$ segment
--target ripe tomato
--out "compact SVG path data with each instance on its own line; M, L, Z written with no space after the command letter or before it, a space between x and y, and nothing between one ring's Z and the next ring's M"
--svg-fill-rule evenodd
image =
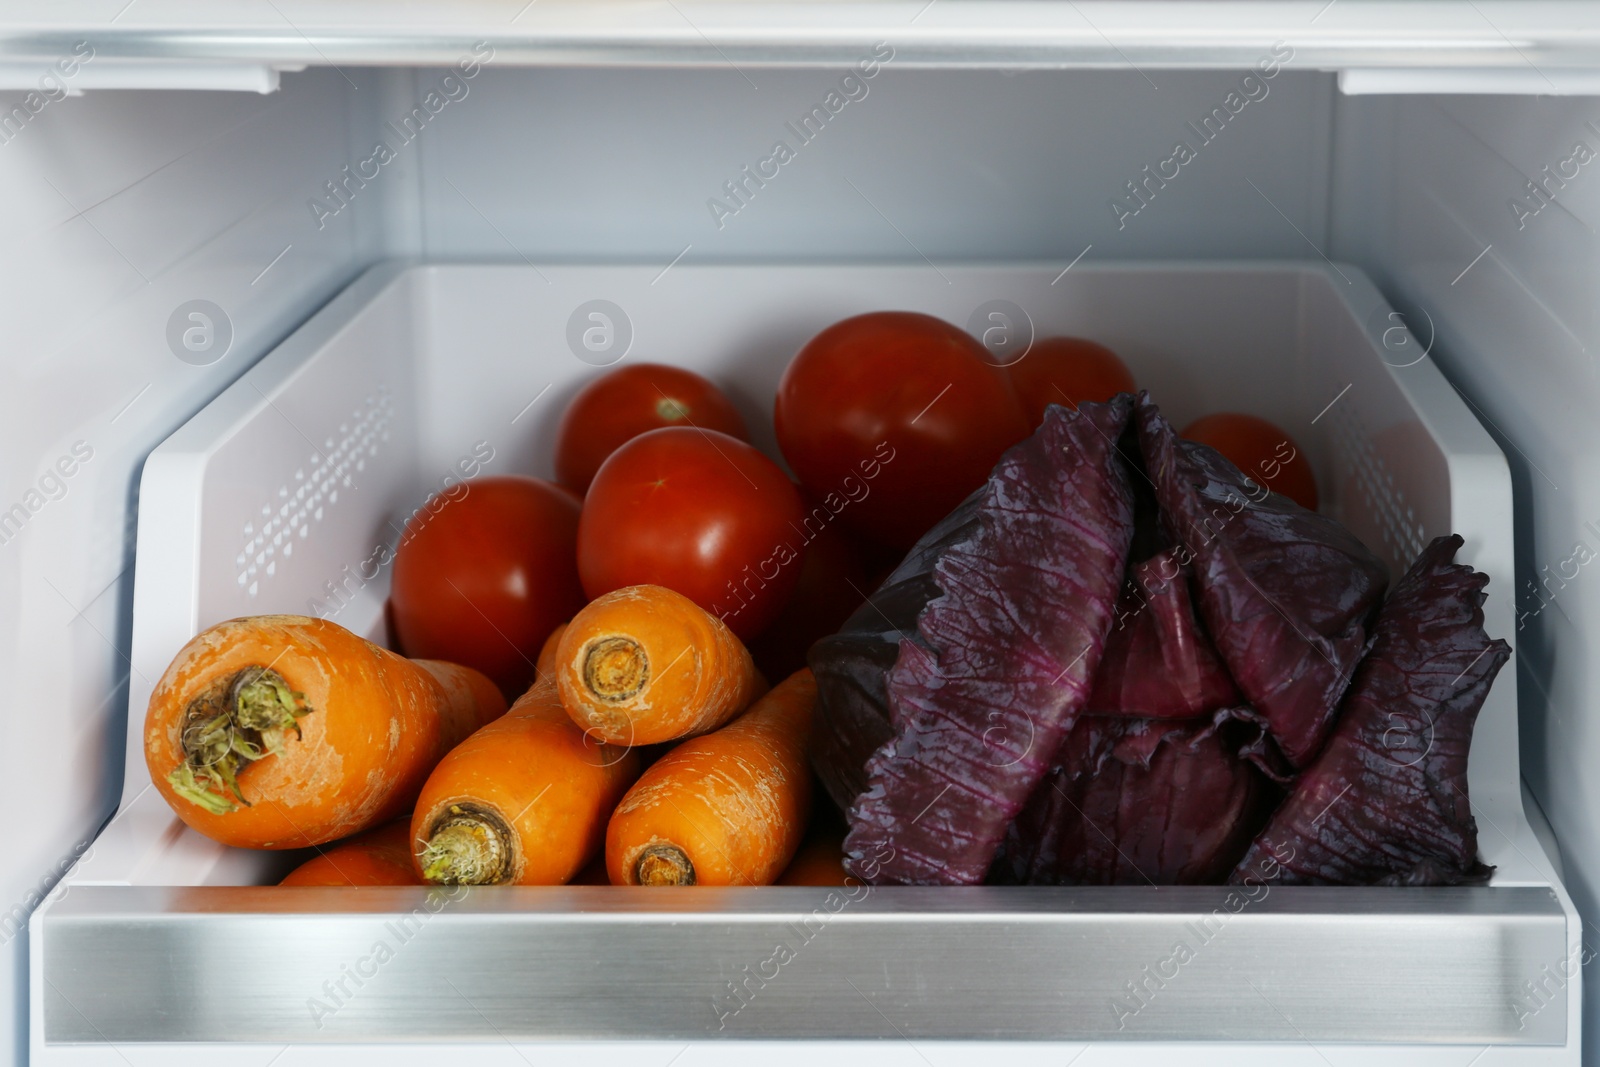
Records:
M1055 337L1037 340L1021 359L1005 368L1034 429L1042 424L1047 405L1058 404L1074 409L1082 402L1103 402L1122 392L1133 392L1136 388L1134 378L1118 356L1109 348L1090 340L1070 337Z
M554 461L557 480L581 495L586 492L595 472L611 453L626 441L649 430L669 426L691 426L717 431L747 441L749 435L742 418L722 392L708 380L690 371L661 364L641 363L614 370L583 387L568 407L558 427Z
M580 504L571 493L547 481L521 476L493 476L461 483L434 497L408 520L395 556L391 598L394 630L407 656L448 660L482 670L514 701L534 680L534 660L553 627L571 618L585 603L574 560Z
M1182 431L1182 436L1210 446L1240 468L1245 474L1293 500L1309 510L1316 510L1318 503L1316 483L1309 461L1289 435L1268 420L1247 414L1227 412L1208 415L1194 421Z
M869 576L858 547L852 543L826 508L814 501L803 501L809 509L802 524L803 540L807 537L797 586L774 624L749 647L757 665L773 685L805 665L809 648L817 639L836 632L872 590L868 586Z
M988 362L985 349L966 332L931 316L909 312L880 312L850 318L825 329L805 345L786 370L779 386L775 408L776 434L785 457L811 495L826 502L849 499L840 519L857 531L899 549L909 548L917 538L983 483L1003 452L1029 434L1023 411L1003 371Z
M723 620L741 639L750 640L772 621L792 593L800 573L802 504L797 489L780 468L751 446L725 434L685 427L668 427L647 432L623 444L600 467L585 499L578 531L577 559L584 590L592 598L631 584L655 584L676 590Z

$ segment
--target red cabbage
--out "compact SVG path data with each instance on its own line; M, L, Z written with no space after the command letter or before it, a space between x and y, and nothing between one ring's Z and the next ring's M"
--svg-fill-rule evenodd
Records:
M977 529L938 555L932 578L940 592L919 614L916 640L902 640L885 686L894 736L866 764L867 786L850 807L845 866L860 876L864 859L871 856L875 882L973 884L983 881L1007 828L1039 781L1086 698L1102 653L1132 535L1132 492L1115 444L1130 419L1131 400L1125 394L1106 404L1083 404L1075 411L1052 407L1039 431L1006 453L979 494Z
M888 709L887 674L897 660L901 639L917 640L916 621L926 604L940 593L931 573L937 558L951 545L971 539L977 528L981 489L928 532L868 599L845 621L838 633L815 641L807 657L818 683L818 712L810 741L811 761L823 786L840 811L845 811L866 788L865 766L872 753L893 738Z
M1189 591L1189 572L1168 550L1129 568L1129 577L1118 600L1115 621L1085 710L1089 714L1168 719L1192 718L1238 703L1239 693L1196 618Z
M1468 750L1476 718L1494 678L1511 651L1503 640L1490 640L1482 628L1485 575L1452 561L1463 540L1455 535L1434 539L1401 580L1378 616L1373 644L1356 674L1330 742L1303 774L1232 876L1236 883L1249 876L1287 884L1460 884L1484 881L1491 871L1477 860L1476 830L1467 795Z
M1220 716L1218 721L1180 722L1082 716L1064 742L1055 767L1045 777L1010 830L994 876L997 881L1050 885L1205 884L1220 882L1244 854L1278 794L1250 763L1236 758L1226 734L1237 725Z
M986 485L930 532L838 633L815 644L809 657L820 686L812 759L830 795L849 813L845 866L880 883L1169 884L1267 877L1284 882L1454 884L1485 878L1465 793L1466 754L1475 715L1507 649L1481 633L1482 577L1450 563L1460 539L1435 541L1378 612L1386 580L1382 564L1342 527L1259 487L1211 449L1178 439L1147 398L1124 396L1109 404L1051 411L1039 433L1006 454ZM1427 735L1421 757L1393 743Z
M1287 498L1263 489L1209 447L1179 439L1147 395L1139 394L1137 420L1143 458L1161 508L1163 526L1179 561L1192 565L1201 615L1234 682L1265 723L1274 742L1294 768L1306 766L1325 742L1337 705L1366 646L1366 621L1382 597L1386 579L1384 566L1360 541L1331 518L1305 510Z

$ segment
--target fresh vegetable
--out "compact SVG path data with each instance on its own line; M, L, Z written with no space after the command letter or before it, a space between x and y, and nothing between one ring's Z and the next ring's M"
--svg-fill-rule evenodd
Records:
M1327 737L1338 703L1366 646L1366 625L1387 584L1385 567L1361 542L1331 518L1306 510L1282 495L1266 493L1212 448L1178 439L1149 398L1141 393L1136 414L1140 448L1160 506L1163 528L1179 562L1192 568L1201 616L1236 685L1265 723L1277 747L1293 767L1307 766Z
M604 838L606 821L616 803L638 775L638 756L629 750L593 742L569 720L551 683L541 682L530 688L502 718L479 730L446 755L425 783L410 823L419 874L430 883L547 885L564 884L598 853Z
M723 433L746 442L750 438L743 419L722 392L708 380L692 372L663 364L639 363L612 370L585 386L570 402L558 425L553 462L558 481L580 495L586 492L601 463L624 442L647 431L668 426L687 426Z
M819 500L850 499L839 517L858 532L901 549L907 548L986 479L1002 452L1028 435L1028 422L1004 372L988 362L986 350L965 331L928 315L894 310L858 316L832 325L810 340L785 370L775 402L775 429L782 453L803 484Z
M898 656L900 642L915 635L917 619L928 602L940 594L931 572L935 563L950 547L970 540L977 530L983 493L975 493L925 535L836 633L815 642L808 657L819 688L819 712L811 739L812 763L826 792L839 810L844 812L867 787L866 766L871 755L893 739L886 679Z
M810 539L805 545L797 586L780 615L761 636L749 645L756 664L767 678L783 678L804 666L809 648L819 639L835 632L863 601L871 587L862 554L822 504L808 501L804 530Z
M1165 719L1191 719L1240 702L1238 692L1196 617L1189 592L1190 572L1168 550L1129 568L1129 577L1117 602L1116 615L1086 708L1090 714Z
M976 531L944 551L933 565L933 580L942 595L928 603L918 618L916 639L902 640L886 684L893 738L874 753L866 767L867 787L851 805L846 867L859 875L866 858L892 853L878 871L883 882L975 884L982 881L1010 822L1023 806L1086 700L1106 639L1133 531L1132 492L1115 444L1128 423L1131 403L1125 395L1106 405L1084 404L1075 412L1053 407L1039 432L1004 456L982 492Z
M536 664L536 674L537 680L543 680L552 679L556 660L556 654L561 638L564 634L569 624L564 622L557 626L546 639L540 650Z
M1460 538L1432 543L1387 600L1385 566L1318 505L1309 461L1283 430L1255 416L1219 412L1175 433L1110 348L1080 338L1048 337L1003 369L966 333L928 315L892 311L848 319L816 335L787 368L775 401L776 438L801 485L755 449L728 398L697 374L647 363L604 374L578 393L559 426L556 471L586 499L534 478L481 478L434 497L405 527L385 619L390 640L416 654L447 655L494 672L390 655L325 622L288 616L233 621L190 642L156 690L147 721L146 756L162 792L187 823L227 843L282 848L336 841L283 884L847 885L896 883L1093 885L1241 883L1455 885L1485 882L1465 781L1471 728L1509 648L1482 632L1483 576L1453 562Z
M838 832L825 835L813 835L804 842L775 884L793 886L843 886L849 884L849 876L843 867L843 835Z
M877 882L1215 882L1239 861L1275 801L1320 751L1367 640L1367 625L1386 586L1383 565L1338 523L1264 489L1207 446L1179 440L1145 396L1051 410L1035 438L1008 453L985 488L946 516L835 635L814 645L810 659L819 679L820 713L812 745L818 775L850 817L846 867Z
M329 887L423 885L416 871L411 851L409 817L402 817L328 848L298 867L281 881L279 885Z
M1223 734L1238 727L1224 716L1219 725L1203 719L1197 723L1083 716L1057 753L1057 765L1048 773L1009 832L997 870L1002 880L1032 884L1204 884L1220 882L1240 859L1268 815L1277 792L1250 762L1235 757L1236 744Z
M717 732L682 743L650 768L619 803L606 832L606 861L611 883L621 885L770 885L790 862L803 837L812 784L804 751L816 700L816 684L809 670L800 670L776 687L741 717Z
M607 459L591 484L578 530L577 560L584 590L592 599L626 586L653 584L673 588L725 622L742 640L755 637L776 617L793 591L800 575L802 504L795 486L777 465L750 446L724 434L682 427L655 430L629 440Z
M1298 781L1234 873L1235 882L1249 878L1289 884L1346 884L1451 885L1485 882L1491 871L1478 860L1476 829L1467 792L1468 751L1476 717L1511 649L1503 640L1490 640L1483 629L1482 606L1487 576L1452 561L1463 543L1459 535L1436 538L1405 574L1377 618L1372 646L1357 672L1331 740Z
M1071 337L1052 337L1036 340L1020 359L1005 368L1031 426L1035 428L1042 424L1046 408L1053 403L1075 409L1082 402L1107 402L1120 393L1136 391L1134 378L1120 358L1109 348L1094 341Z
M332 622L290 614L233 619L204 630L180 650L152 691L145 723L145 756L154 784L185 823L214 840L233 846L280 849L320 845L371 828L408 810L428 773L453 744L506 711L502 697L487 677L455 664L406 659L362 639Z
M1304 453L1287 433L1266 419L1244 413L1224 412L1204 416L1185 427L1180 436L1213 448L1252 479L1288 497L1307 510L1318 510L1318 494L1314 474Z
M741 712L768 688L746 649L728 628L685 596L663 587L646 585L618 589L591 602L568 624L553 658L552 673L568 715L576 725L600 741L635 746L673 740L715 730Z
M494 679L508 699L516 699L534 679L537 652L553 628L581 608L584 598L574 562L580 503L569 492L546 481L519 476L495 476L458 484L433 500L408 521L396 551L391 598L399 642L409 655L444 659L474 667Z

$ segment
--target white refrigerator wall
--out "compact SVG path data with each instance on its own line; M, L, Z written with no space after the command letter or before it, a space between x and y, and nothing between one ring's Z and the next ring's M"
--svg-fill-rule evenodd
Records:
M877 72L863 79L851 69L489 70L442 115L423 143L423 252L433 258L561 259L628 258L666 263L747 259L1052 260L1065 267L1087 248L1095 259L1194 257L1314 257L1325 241L1332 76L1294 72L1292 59L1264 81L1208 145L1190 130L1238 88L1240 73L1163 71L1023 72L899 70L864 46L861 57ZM1197 155L1172 181L1153 180L1142 208L1125 187L1169 158L1179 137L1190 141ZM1118 223L1113 196L1141 209ZM433 79L419 72L419 91ZM944 284L930 265L930 284Z
M1590 923L1600 914L1600 780L1594 772L1600 728L1595 719L1600 615L1600 540L1599 418L1600 236L1600 102L1593 98L1463 96L1342 98L1336 111L1332 253L1363 265L1424 341L1436 332L1432 354L1503 448L1514 479L1518 626L1511 639L1518 652L1522 766L1526 778L1561 843L1566 887ZM1588 1019L1600 1012L1600 987L1590 966L1585 989ZM1600 1044L1592 1025L1585 1036L1589 1058L1600 1056Z
M859 259L925 264L931 286L942 261L1099 259L1348 257L1366 268L1409 311L1430 313L1439 332L1433 356L1485 412L1518 476L1520 582L1569 559L1578 540L1600 553L1600 495L1584 489L1595 381L1588 354L1594 242L1588 166L1520 229L1507 201L1536 170L1563 161L1599 112L1586 101L1509 98L1338 98L1332 75L1295 69L1292 57L1224 123L1198 129L1240 86L1238 72L918 72L881 57L874 77L842 84L845 69L511 70L487 58L473 78L445 84L443 71L322 70L285 76L277 95L102 91L52 102L0 143L1 220L0 303L10 349L0 364L0 524L18 503L26 514L16 533L0 525L0 672L8 681L0 796L18 813L0 883L5 960L0 986L0 1022L20 1060L25 1046L25 914L108 816L121 781L136 478L146 452L363 267L386 255L468 260L633 260L662 270L675 262ZM1521 639L1525 765L1568 847L1568 872L1581 905L1595 907L1600 852L1583 769L1586 643L1600 585L1587 567L1531 617ZM196 299L216 305L232 328L228 351L189 314ZM1180 138L1193 154L1168 176ZM1450 285L1486 244L1495 246Z
M7 124L0 133L0 315L5 337L0 366L0 676L7 681L0 760L0 804L19 814L0 871L0 1059L26 1060L27 914L92 840L117 800L123 763L136 491L146 453L378 254L380 196L318 232L305 205L316 183L348 162L365 100L341 74L325 70L286 81L280 93L93 92L51 100L24 122L13 117L25 94L0 93ZM186 317L197 299L224 310L206 322ZM357 79L374 98L382 83L369 72Z

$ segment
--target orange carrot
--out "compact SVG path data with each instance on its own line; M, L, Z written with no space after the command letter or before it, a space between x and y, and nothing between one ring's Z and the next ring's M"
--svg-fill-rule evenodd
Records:
M804 832L812 787L805 750L816 699L816 683L810 671L803 668L770 692L742 716L715 733L684 742L650 768L619 803L606 831L606 863L613 885L770 885L792 859Z
M536 680L544 680L552 678L556 659L556 655L560 640L569 624L561 623L553 630L542 646L536 661Z
M739 713L768 688L743 644L724 624L683 595L660 586L642 585L618 589L591 602L569 623L556 652L555 673L562 702L574 722L600 740L633 746L673 740L715 730Z
M843 866L843 835L836 833L811 837L804 843L775 884L794 886L846 886L847 873Z
M208 837L232 846L281 849L318 845L364 831L409 810L431 768L458 741L504 712L504 702L491 681L471 669L442 662L406 659L366 641L331 621L281 614L237 619L211 627L184 645L153 690L145 722L145 756L154 784L184 822Z
M600 852L607 820L617 801L638 776L638 757L633 751L592 741L567 718L551 682L536 682L503 717L479 730L445 757L424 785L411 822L412 847L420 874L431 883L479 885L492 884L549 885L566 883Z
M318 855L295 869L278 884L286 886L390 886L423 884L417 874L410 848L409 818L400 818L321 851Z

